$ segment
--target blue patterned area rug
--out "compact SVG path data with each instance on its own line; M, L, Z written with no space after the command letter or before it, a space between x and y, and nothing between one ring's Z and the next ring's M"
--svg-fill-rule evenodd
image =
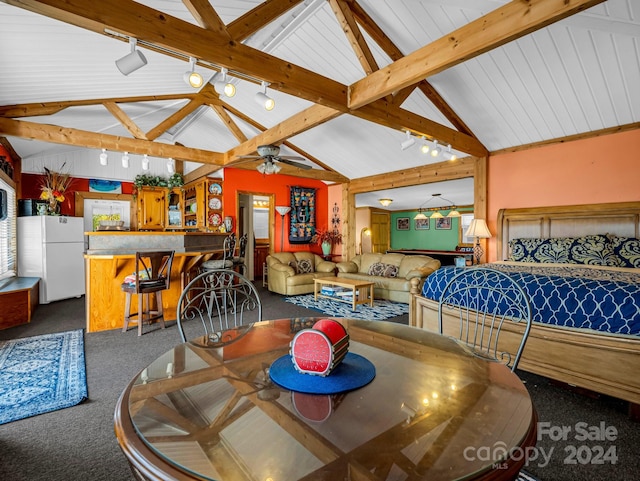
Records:
M319 311L328 316L340 318L348 318L366 320L384 320L408 313L409 304L398 303L385 300L374 300L374 306L364 305L358 305L354 312L350 304L329 300L331 299L320 298L315 302L313 293L308 295L290 296L285 298L285 301L303 307Z
M0 424L6 423L36 415L76 405L87 399L87 392L83 329L18 339L0 342Z

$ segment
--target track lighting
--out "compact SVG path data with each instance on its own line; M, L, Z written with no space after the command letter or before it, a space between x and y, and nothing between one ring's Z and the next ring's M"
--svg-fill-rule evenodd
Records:
M131 52L125 56L115 61L117 67L124 76L128 75L147 64L147 60L141 51L136 49L137 41L135 38L129 38L129 41Z
M123 156L122 157L122 167L125 168L129 168L129 162L130 158L129 157L128 152L124 152Z
M255 98L256 102L264 107L267 111L271 111L275 106L275 100L270 97L266 94L266 90L268 85L268 83L262 80L261 85L262 91L255 94Z
M410 132L406 130L406 138L401 144L401 150L403 151L407 149L412 146L415 143L415 139L412 137Z
M421 137L422 143L420 147L421 152L426 155L427 154L429 153L430 148L424 136Z
M148 155L146 154L143 155L142 164L142 169L146 171L149 170L149 162Z
M167 161L167 169L169 173L169 174L173 175L175 172L175 162L173 158L169 158Z
M431 152L431 155L434 157L438 157L438 156L442 151L441 147L438 145L438 141L436 140L434 140L434 146Z
M190 70L186 72L183 77L185 82L190 86L194 88L200 88L203 84L203 77L199 73L195 72L195 67L196 59L193 57L189 57Z
M451 144L448 144L446 154L449 160L454 161L457 159L457 156L452 150Z
M103 147L102 152L99 157L100 165L103 166L107 166L108 162L108 156L106 151Z
M223 94L227 97L233 97L236 93L236 89L235 85L227 81L227 74L228 70L225 68L221 68L221 80L217 80L214 84L214 88L218 94Z

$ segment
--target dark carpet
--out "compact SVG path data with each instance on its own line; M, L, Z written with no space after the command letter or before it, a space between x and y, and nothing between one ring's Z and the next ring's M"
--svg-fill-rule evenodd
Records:
M11 481L127 481L133 478L115 437L113 427L113 415L116 402L122 390L139 371L178 342L180 338L174 323L167 323L167 330L154 326L147 328L141 338L133 330L125 334L118 330L85 334L85 354L89 400L77 406L16 421L0 426L0 479ZM542 481L635 480L640 472L640 457L637 452L640 441L640 425L627 417L627 403L604 396L589 396L562 387L545 378L520 371L538 412L540 424L545 430L536 448L537 460L530 456L526 471ZM0 331L0 340L85 328L85 311L84 298L56 302L38 307L30 324ZM268 319L291 317L318 316L318 312L284 302L284 297L259 289L263 302L263 318ZM584 431L596 436L603 426L608 431L610 440L581 439ZM406 314L387 320L393 322L408 323ZM556 435L562 429L571 429L563 440Z

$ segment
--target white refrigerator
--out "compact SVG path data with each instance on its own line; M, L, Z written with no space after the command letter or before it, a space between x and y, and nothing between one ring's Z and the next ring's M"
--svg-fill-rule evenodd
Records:
M40 277L39 292L39 299L41 304L46 304L58 300L81 296L85 294L84 253L84 235L83 218L79 217L53 216L26 216L17 218L18 260L18 275L26 277Z

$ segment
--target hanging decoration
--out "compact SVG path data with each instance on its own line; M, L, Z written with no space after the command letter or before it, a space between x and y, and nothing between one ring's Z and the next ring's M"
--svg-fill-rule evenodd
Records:
M290 203L291 207L290 218L289 243L294 244L309 244L315 232L315 201L316 189L312 188L294 186L290 188Z

